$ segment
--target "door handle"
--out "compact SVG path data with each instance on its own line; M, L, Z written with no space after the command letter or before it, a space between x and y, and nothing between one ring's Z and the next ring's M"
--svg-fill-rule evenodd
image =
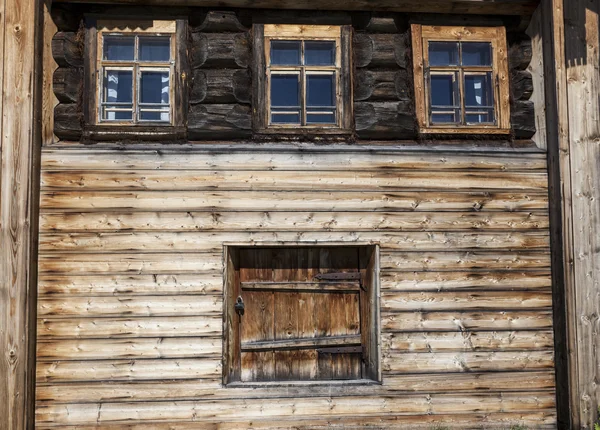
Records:
M237 314L241 316L244 315L245 307L245 305L241 296L238 296L234 305L234 308Z

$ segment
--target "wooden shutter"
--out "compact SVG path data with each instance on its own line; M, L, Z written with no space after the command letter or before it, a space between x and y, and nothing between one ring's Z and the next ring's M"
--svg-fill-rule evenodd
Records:
M360 249L356 247L338 248L299 247L295 248L242 248L239 253L239 285L238 292L244 303L244 313L237 318L240 344L240 381L245 382L261 381L359 379L363 377L363 349L361 337L361 294ZM319 279L318 274L340 274L331 279L332 275Z

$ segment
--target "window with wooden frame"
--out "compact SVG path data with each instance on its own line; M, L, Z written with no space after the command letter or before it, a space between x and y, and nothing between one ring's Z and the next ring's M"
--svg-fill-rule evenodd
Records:
M255 75L255 127L258 131L295 132L305 133L307 129L327 133L338 133L349 130L351 126L351 103L350 48L351 30L350 26L284 25L254 25L255 61L257 68Z
M276 247L226 246L226 259L224 331L225 335L224 384L240 385L282 381L310 381L319 382L336 380L372 382L381 380L379 357L379 321L378 252L376 246L280 246Z
M183 111L180 106L186 98L184 89L185 73L183 73L183 61L179 59L185 32L183 20L99 20L90 19L89 26L86 59L86 64L90 72L87 84L87 93L90 97L86 118L88 124L100 126L117 126L161 128L183 124Z
M504 27L475 27L429 26L413 24L412 29L416 112L421 133L452 133L501 134L510 132L510 108L506 32Z

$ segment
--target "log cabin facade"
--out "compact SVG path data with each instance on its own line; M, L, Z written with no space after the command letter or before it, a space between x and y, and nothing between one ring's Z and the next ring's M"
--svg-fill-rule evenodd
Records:
M306 3L180 1L50 2L40 6L36 48L42 59L35 75L39 154L32 145L29 195L38 203L27 209L32 221L28 297L29 366L27 394L7 397L30 407L26 425L44 428L514 428L591 428L598 394L582 388L594 380L594 365L579 357L596 354L597 290L587 292L589 311L576 330L570 317L585 304L569 300L568 218L563 211L565 161L556 159L564 128L556 122L561 105L551 100L563 96L557 35L561 30L553 1L462 1L406 3L401 5L323 2L321 11ZM588 328L591 332L582 345L574 339ZM6 428L20 428L17 413Z

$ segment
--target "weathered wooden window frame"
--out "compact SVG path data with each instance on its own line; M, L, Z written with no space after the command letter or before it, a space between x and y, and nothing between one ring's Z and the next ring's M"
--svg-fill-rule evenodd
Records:
M351 134L352 118L351 48L352 26L321 25L261 24L253 25L254 52L253 95L253 127L256 132L270 134ZM281 71L298 69L323 70L336 70L336 124L270 124L270 78L271 70ZM270 67L270 44L272 40L327 41L334 41L336 45L336 66L276 66ZM302 95L301 99L305 100L306 94L306 84L301 87ZM300 115L304 115L306 109L302 108Z
M510 134L510 95L506 32L505 27L473 27L451 26L429 26L418 24L411 24L412 37L415 101L416 114L420 132L426 134ZM492 66L491 66L494 103L495 124L430 124L430 99L426 76L429 71L427 43L432 42L463 42L487 42L492 44ZM460 100L461 110L464 116L464 87L460 85ZM463 69L465 66L457 66L456 69Z
M84 60L86 75L84 86L84 136L97 140L104 137L112 139L179 139L184 137L187 114L187 72L188 68L186 39L187 31L187 21L182 19L158 20L146 19L106 18L90 16L86 18L86 34ZM137 103L137 94L133 94L134 113L132 121L105 120L101 121L101 101L103 86L103 66L122 68L123 64L133 70L134 88L139 86L138 77L135 73L140 67L169 70L169 121L137 121L138 112L134 110ZM102 59L103 43L103 35L169 36L171 41L171 58L169 62L109 61Z
M249 387L266 388L279 385L305 387L309 396L311 386L362 385L382 384L381 347L380 282L380 252L379 245L368 243L329 242L325 243L303 243L299 242L285 243L275 243L265 242L260 244L236 243L226 243L223 247L224 268L223 285L224 295L223 308L223 385L230 388L243 387ZM361 334L364 353L363 357L366 362L366 376L362 379L326 380L303 381L241 382L241 342L239 326L236 327L235 322L238 317L235 308L236 301L240 286L240 275L239 271L240 255L240 248L299 248L301 247L361 248L364 256L368 256L365 270L361 268L361 275L366 283L370 284L367 294L368 300L364 301L361 307ZM367 314L363 320L363 305L366 309Z

